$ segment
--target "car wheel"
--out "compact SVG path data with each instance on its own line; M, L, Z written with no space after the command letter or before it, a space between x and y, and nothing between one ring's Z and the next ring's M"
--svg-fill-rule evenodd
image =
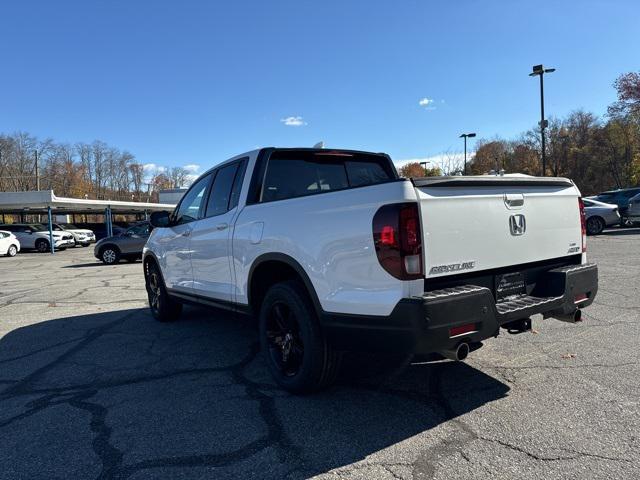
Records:
M605 227L605 223L603 219L596 216L587 218L587 233L590 235L596 235L602 232Z
M118 263L120 259L120 253L116 247L110 246L106 246L101 249L100 258L103 262L108 265L112 265Z
M259 319L259 334L262 352L272 375L279 386L292 393L308 393L330 385L337 376L342 356L341 352L334 352L321 331L315 311L307 293L301 284L295 281L288 281L274 285L269 289L262 304Z
M38 252L45 253L49 251L50 249L50 245L48 241L43 239L36 240L35 247Z
M166 290L162 276L156 264L152 262L148 262L145 269L145 283L148 296L149 304L152 315L155 319L161 322L166 322L178 319L182 310L182 304L170 298Z
M17 252L17 247L14 245L10 245L7 251L7 255L8 257L12 257L16 256Z

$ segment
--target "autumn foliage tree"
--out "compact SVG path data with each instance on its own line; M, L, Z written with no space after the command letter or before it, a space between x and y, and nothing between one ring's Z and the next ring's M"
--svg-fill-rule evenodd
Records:
M409 178L413 178L434 176L438 176L443 175L439 167L435 167L425 168L418 162L411 162L404 165L400 168L398 172L401 177Z

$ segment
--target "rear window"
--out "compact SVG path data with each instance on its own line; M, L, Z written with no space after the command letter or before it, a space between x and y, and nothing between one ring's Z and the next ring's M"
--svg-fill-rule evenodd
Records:
M387 158L379 155L341 152L286 151L275 151L268 161L262 193L262 201L266 202L316 194L381 183L395 179Z

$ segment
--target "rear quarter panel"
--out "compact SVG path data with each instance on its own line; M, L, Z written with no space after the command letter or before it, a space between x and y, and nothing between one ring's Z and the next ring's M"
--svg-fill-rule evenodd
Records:
M372 218L382 204L416 200L415 192L411 183L405 180L382 184L246 206L240 214L235 225L231 256L236 276L236 302L248 304L248 284L251 267L258 257L267 253L280 253L291 257L304 269L316 292L323 310L329 312L374 315L388 315L401 298L422 293L423 280L407 282L395 279L380 266L375 251L372 232Z

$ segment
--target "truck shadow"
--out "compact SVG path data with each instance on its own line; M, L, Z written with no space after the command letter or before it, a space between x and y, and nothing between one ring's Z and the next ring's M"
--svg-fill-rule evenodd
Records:
M407 364L402 368L389 369L378 355L377 366L363 358L352 360L337 386L312 396L292 396L278 389L271 381L258 349L253 323L224 313L188 308L179 322L164 325L154 321L144 308L54 319L13 330L0 340L0 464L17 478L36 478L48 471L51 477L78 478L126 478L138 474L156 478L196 477L227 478L303 478L358 462L375 453L423 433L415 442L425 448L432 428L505 396L509 389L505 384L464 363Z

